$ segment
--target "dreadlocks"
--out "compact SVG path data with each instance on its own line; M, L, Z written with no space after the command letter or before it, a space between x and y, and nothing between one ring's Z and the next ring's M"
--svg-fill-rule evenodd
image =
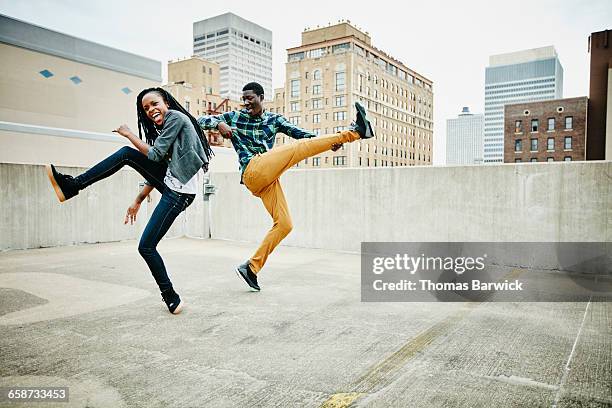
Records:
M163 98L168 105L170 109L176 110L186 115L192 123L198 135L203 147L206 156L209 162L212 155L214 154L207 139L197 121L172 95L162 88L157 87L145 89L138 94L136 104L137 102L138 132L141 140L143 131L148 145L153 145L160 131L152 120L148 118L142 106L142 100L147 93L154 93ZM208 163L205 163L206 168Z

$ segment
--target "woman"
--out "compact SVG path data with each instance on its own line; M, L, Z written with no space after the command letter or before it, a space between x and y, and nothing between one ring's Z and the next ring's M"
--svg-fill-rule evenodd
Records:
M71 198L90 185L113 174L126 165L136 169L148 182L128 211L125 222L134 221L140 204L154 187L162 193L161 199L148 222L140 241L138 249L148 266L160 289L163 300L172 314L180 313L184 304L180 297L175 291L169 278L163 261L156 248L178 215L193 202L197 189L197 174L200 168L207 170L212 151L205 136L195 120L168 92L161 88L150 88L142 91L137 98L137 108L139 136L134 135L126 125L122 125L113 131L128 139L137 149L125 146L78 177L74 177L57 172L53 165L47 165L47 173L60 202ZM143 131L147 144L142 140Z

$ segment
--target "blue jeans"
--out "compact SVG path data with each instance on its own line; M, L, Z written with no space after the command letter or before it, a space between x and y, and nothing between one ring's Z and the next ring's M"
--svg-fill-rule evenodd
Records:
M188 207L193 201L196 195L180 193L172 190L166 186L159 203L156 207L145 228L138 247L139 252L146 262L161 291L172 288L172 284L169 278L163 261L156 248L158 244L169 229L178 215Z
M148 159L146 155L133 148L125 146L96 165L82 174L76 177L80 190L115 173L126 165L131 167L139 173L152 185L159 191L163 193L165 185L163 181L166 173L167 165L165 162L156 162Z
M138 247L139 252L147 264L161 291L172 288L172 284L169 278L163 261L156 248L158 244L167 232L177 216L193 202L195 195L176 192L167 187L163 181L166 174L167 166L166 162L156 162L148 159L144 154L133 148L123 147L113 154L82 174L75 178L81 190L94 183L112 175L126 165L131 167L141 174L152 186L162 193L161 200L156 207L145 228Z

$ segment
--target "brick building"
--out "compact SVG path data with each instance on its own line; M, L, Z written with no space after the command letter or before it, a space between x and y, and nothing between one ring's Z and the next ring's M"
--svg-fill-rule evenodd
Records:
M545 101L505 105L504 112L504 162L509 163L522 162L573 161L586 159L585 149L586 135L587 97L578 97Z
M589 39L590 65L590 85L588 115L588 139L586 156L588 160L612 160L612 105L609 100L612 90L612 29L599 32L592 33Z

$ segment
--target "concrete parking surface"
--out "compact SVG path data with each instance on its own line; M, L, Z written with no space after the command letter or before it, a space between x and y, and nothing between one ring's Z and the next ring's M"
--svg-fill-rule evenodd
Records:
M364 303L360 301L360 255L326 250L278 247L259 277L262 292L250 293L232 270L253 252L255 245L222 240L164 239L159 247L178 292L187 303L182 315L169 315L134 241L18 251L0 252L0 387L69 387L69 403L38 403L38 407L550 407L612 407L612 307L609 302L565 303ZM33 405L4 401L0 405L10 407Z

